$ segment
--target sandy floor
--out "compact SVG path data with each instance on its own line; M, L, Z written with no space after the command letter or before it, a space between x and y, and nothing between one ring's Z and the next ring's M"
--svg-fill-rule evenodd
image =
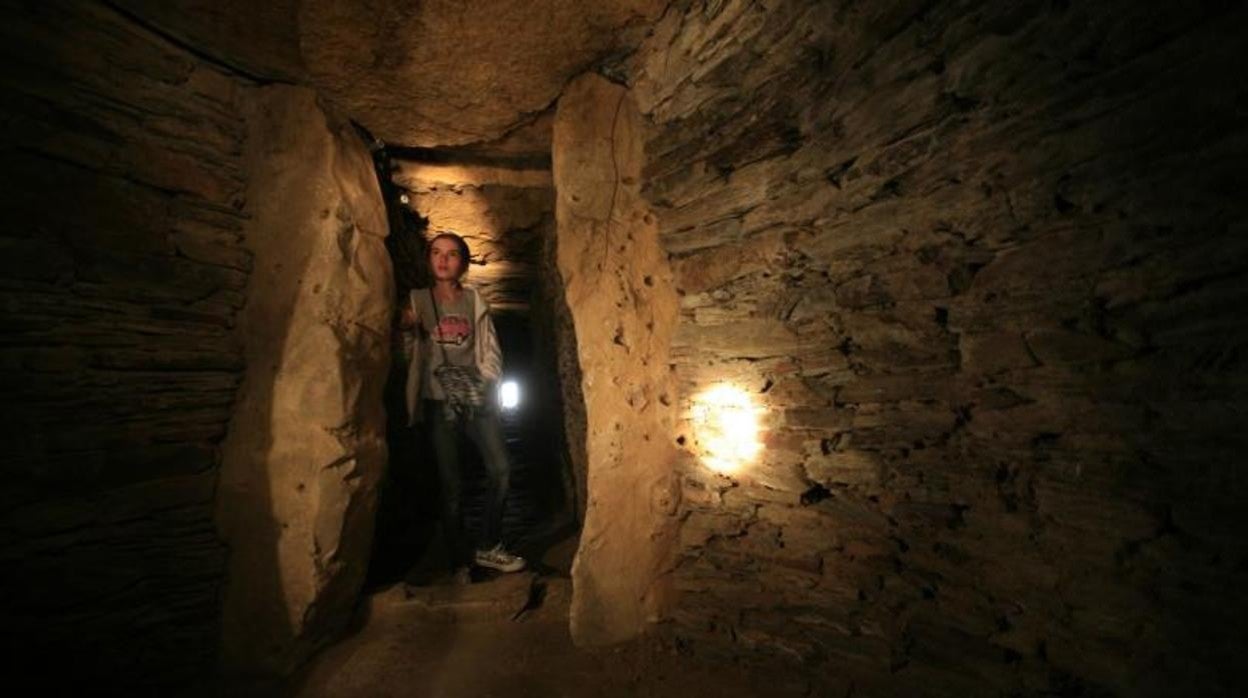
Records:
M320 654L298 678L292 694L301 698L411 696L434 698L497 697L553 697L678 696L682 698L808 694L805 685L784 685L785 677L764 676L734 668L711 670L652 641L606 649L584 650L574 647L566 625L570 588L567 580L522 573L492 577L467 586L448 583L417 587L400 584L370 597L362 625L353 635Z

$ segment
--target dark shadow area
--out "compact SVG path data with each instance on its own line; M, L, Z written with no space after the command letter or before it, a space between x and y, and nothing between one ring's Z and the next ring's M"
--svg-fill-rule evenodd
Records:
M387 151L394 156L428 163L495 166L518 168L548 169L552 166L550 153L537 154L533 153L511 153L501 154L481 152L470 147L447 148L388 147Z

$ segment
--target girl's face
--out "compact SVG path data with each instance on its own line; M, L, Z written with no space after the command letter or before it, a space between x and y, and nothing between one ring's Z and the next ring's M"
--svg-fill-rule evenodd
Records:
M466 260L462 259L459 247L452 239L442 238L434 241L429 252L429 259L435 279L439 281L451 281L458 280L462 274Z

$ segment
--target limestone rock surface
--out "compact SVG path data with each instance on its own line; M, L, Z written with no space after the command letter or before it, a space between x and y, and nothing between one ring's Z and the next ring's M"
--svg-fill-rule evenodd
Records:
M573 596L570 621L573 638L582 645L615 642L634 636L663 613L668 601L666 581L678 500L673 471L672 383L667 360L678 307L671 271L659 242L657 222L639 192L643 158L641 117L625 88L590 73L574 80L561 97L554 124L553 151L556 198L556 254L575 331L586 413L587 505L581 541L573 567Z
M374 522L375 492L386 458L382 393L389 362L389 331L394 294L391 263L384 245L387 226L376 178L367 149L348 123L326 114L311 91L302 88L264 87L250 116L248 156L253 177L248 192L253 217L245 232L256 261L241 319L247 369L225 442L217 505L217 522L230 551L225 585L224 642L226 666L235 672L285 674L345 624L364 578Z
M453 145L494 140L547 108L570 78L601 57L635 43L650 21L657 17L667 3L657 0L615 0L587 3L571 0L537 0L529 3L504 0L433 0L417 3L388 0L372 3L353 3L336 0L305 0L299 18L303 57L314 85L377 135L390 143L412 146Z

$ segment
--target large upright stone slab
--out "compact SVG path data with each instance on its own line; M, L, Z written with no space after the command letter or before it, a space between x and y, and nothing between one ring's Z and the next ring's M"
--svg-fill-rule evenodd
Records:
M242 318L247 372L224 445L217 515L220 530L230 549L225 591L224 662L233 673L285 674L345 624L364 578L373 527L376 488L386 457L382 392L388 365L388 335L393 299L392 268L383 242L387 229L380 192L367 150L347 122L325 114L310 90L278 87L263 89L249 120L250 200L253 216L246 233L256 261Z
M556 194L557 258L574 324L587 418L588 502L580 546L573 567L573 595L570 618L572 635L578 644L603 644L631 638L664 612L678 490L672 477L672 392L668 356L677 310L677 299L665 253L660 248L655 220L640 195L642 140L640 116L626 89L589 73L574 80L560 99L554 125L553 159Z

